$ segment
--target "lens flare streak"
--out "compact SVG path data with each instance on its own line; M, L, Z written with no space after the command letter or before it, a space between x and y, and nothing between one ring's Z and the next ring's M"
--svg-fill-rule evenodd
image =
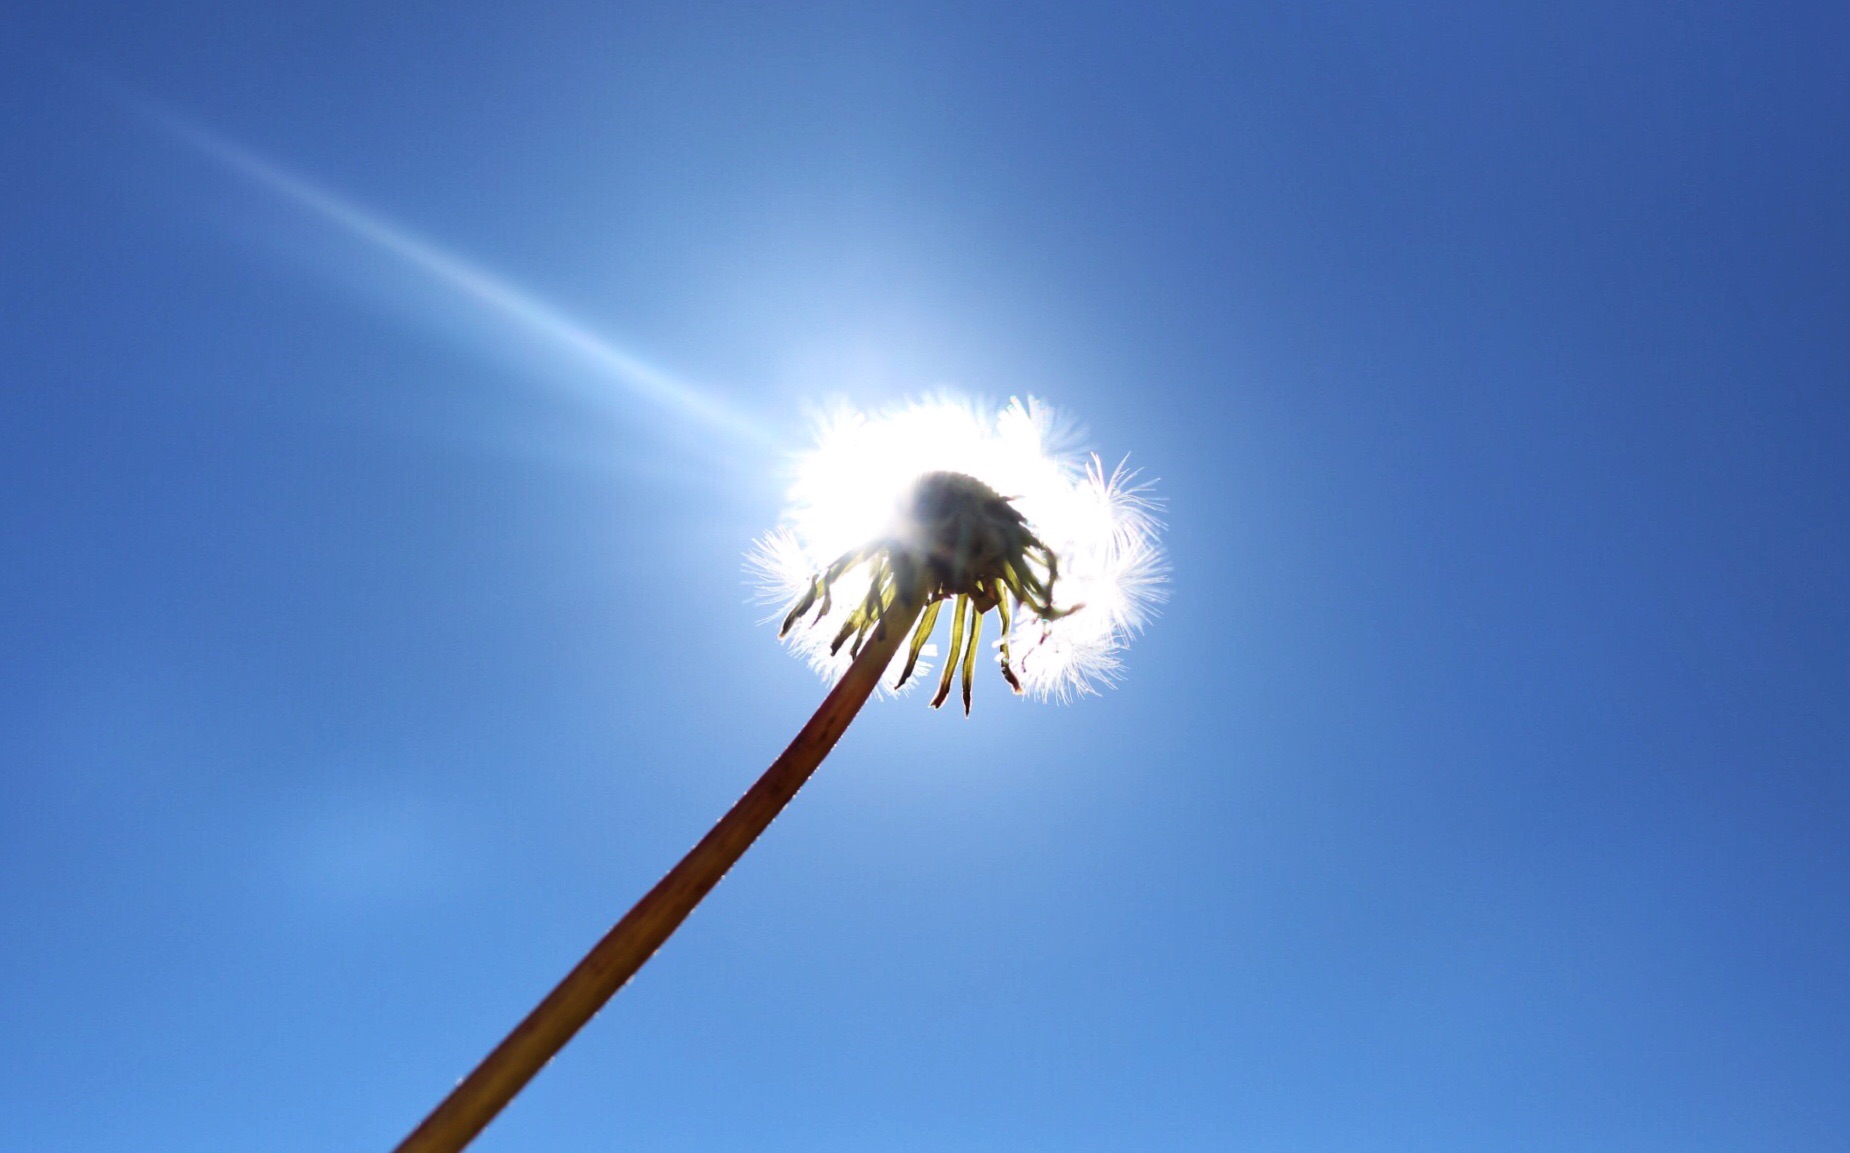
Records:
M551 305L477 265L215 133L178 114L143 102L140 111L170 136L234 174L274 194L386 254L434 282L484 308L522 332L578 359L601 377L617 383L635 397L706 428L761 447L773 439L757 422L720 400L664 372L619 347Z

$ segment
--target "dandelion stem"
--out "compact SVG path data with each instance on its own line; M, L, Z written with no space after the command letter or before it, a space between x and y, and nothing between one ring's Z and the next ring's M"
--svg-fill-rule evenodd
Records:
M759 779L698 844L606 934L542 1002L464 1079L394 1151L398 1153L455 1153L465 1147L667 939L804 785L869 697L922 609L916 601L888 606L872 636L799 734Z

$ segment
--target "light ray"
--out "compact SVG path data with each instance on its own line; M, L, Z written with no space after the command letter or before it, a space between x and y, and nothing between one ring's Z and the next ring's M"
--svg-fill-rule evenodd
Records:
M727 403L645 362L551 305L476 264L186 118L143 101L138 110L175 139L229 171L299 207L422 274L426 278L485 308L518 330L576 358L600 376L661 409L737 439L759 445L771 444L773 437L754 420Z

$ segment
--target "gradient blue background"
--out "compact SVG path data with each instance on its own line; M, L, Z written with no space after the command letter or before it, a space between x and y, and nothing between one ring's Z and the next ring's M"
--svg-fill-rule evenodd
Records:
M1017 703L987 677L970 721L911 700L872 707L798 802L665 951L482 1138L480 1150L1834 1150L1850 1125L1850 333L1850 22L1839 5L1255 5L1198 10L558 5L179 3L14 11L0 23L0 1140L4 1150L386 1150L761 771L821 694L750 604L740 556L779 511L781 451L801 444L803 407L834 394L872 405L937 386L1048 397L1161 481L1175 569L1171 607L1133 651L1123 689L1064 708ZM644 402L176 141L133 108L153 100L512 279L649 361L762 419L774 448L733 445Z

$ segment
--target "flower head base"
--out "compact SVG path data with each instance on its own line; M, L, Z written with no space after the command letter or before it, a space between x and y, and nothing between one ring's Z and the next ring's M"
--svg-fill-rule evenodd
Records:
M823 423L817 449L802 460L786 525L760 542L752 557L769 597L791 605L779 634L825 675L843 670L895 606L923 605L906 659L891 688L904 686L933 651L928 643L945 601L954 602L949 651L932 705L942 705L960 666L967 713L984 618L993 608L1001 619L998 660L1003 677L1015 691L1064 698L1116 679L1118 653L1161 595L1164 569L1151 502L1122 468L1107 476L1098 461L1060 451L1058 426L1045 405L1014 401L993 416L967 403L936 399L874 417L844 410Z
M1058 558L1030 531L1022 514L984 482L960 473L939 471L920 476L900 508L889 535L842 555L823 571L785 617L780 635L786 635L811 606L819 603L817 622L830 613L832 585L849 569L864 563L870 566L867 592L842 625L829 646L832 655L853 637L850 655L857 655L867 636L894 604L923 604L897 688L910 679L945 600L955 600L950 649L932 706L937 708L947 698L962 649L962 694L966 714L970 711L975 660L984 616L993 608L1001 617L1000 669L1014 692L1024 691L1010 664L1008 637L1011 625L1010 600L1044 620L1056 620L1083 606L1055 610L1050 593L1058 575Z

